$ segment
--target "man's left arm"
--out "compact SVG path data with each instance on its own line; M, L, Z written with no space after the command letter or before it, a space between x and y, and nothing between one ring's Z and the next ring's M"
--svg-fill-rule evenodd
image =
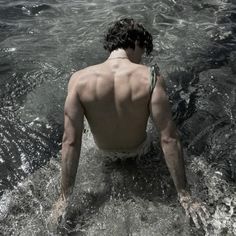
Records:
M82 137L84 116L84 111L80 101L77 89L77 80L76 76L72 76L69 83L68 88L68 94L65 102L64 111L64 132L62 144L62 159L61 182L61 186L62 196L64 200L68 198L72 192L74 185L76 175L78 166L81 148Z

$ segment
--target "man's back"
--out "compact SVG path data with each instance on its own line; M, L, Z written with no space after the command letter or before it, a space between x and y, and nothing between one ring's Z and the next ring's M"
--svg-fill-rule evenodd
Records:
M146 137L146 127L149 114L150 86L149 78L150 74L148 67L130 62L128 59L120 58L110 59L101 64L89 67L76 73L73 79L75 80L77 92L86 117L88 121L96 143L99 148L107 150L125 150L134 149L142 143Z

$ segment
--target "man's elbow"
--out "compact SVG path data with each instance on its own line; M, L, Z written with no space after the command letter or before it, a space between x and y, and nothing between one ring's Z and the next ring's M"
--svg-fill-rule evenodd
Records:
M176 133L172 135L162 135L161 138L161 144L164 145L176 145L179 141L179 135Z
M75 147L77 145L78 141L76 136L68 135L64 133L62 141L62 147L68 146Z

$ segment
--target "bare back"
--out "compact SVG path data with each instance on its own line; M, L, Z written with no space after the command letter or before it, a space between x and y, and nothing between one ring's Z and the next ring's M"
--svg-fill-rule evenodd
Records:
M147 66L132 63L126 59L118 59L114 60L108 60L101 64L89 67L81 71L77 72L77 88L81 104L84 109L84 113L88 121L96 143L99 148L109 150L125 150L134 149L143 142L146 136L146 127L149 114L150 87L149 78L149 70Z

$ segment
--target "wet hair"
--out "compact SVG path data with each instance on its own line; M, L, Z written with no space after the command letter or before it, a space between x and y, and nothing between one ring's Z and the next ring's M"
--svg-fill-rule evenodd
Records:
M120 48L125 49L130 48L135 49L135 42L136 40L139 46L139 47L143 48L146 50L146 54L148 55L152 52L153 48L153 42L152 35L144 28L142 24L135 22L135 20L131 18L122 18L114 23L114 25L109 28L107 33L104 38L104 49L109 51L110 52Z

